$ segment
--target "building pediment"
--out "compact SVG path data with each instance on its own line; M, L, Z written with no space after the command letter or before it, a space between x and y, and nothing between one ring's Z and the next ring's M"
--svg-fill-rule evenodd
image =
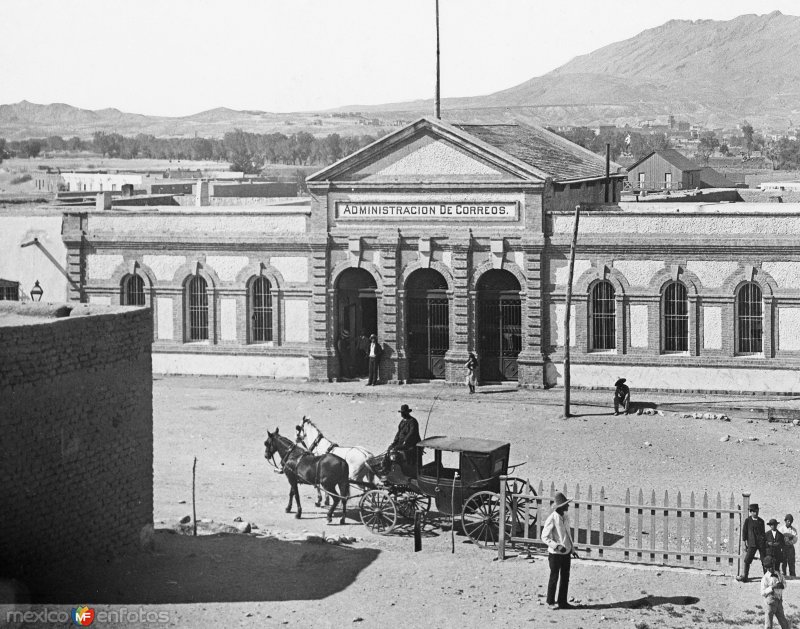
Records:
M516 181L537 183L544 181L544 174L515 158L450 125L437 120L421 119L407 127L385 137L308 178L308 183L325 182L407 183L414 182L505 182Z

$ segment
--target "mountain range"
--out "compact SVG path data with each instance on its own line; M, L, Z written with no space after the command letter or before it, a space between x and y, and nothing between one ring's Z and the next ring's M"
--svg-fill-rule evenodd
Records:
M700 20L675 20L576 58L546 74L490 95L443 99L442 118L472 124L515 120L550 125L636 124L644 119L666 120L667 116L711 127L731 127L746 119L757 128L784 129L800 118L800 17L775 12L765 15L743 15L728 21ZM147 133L159 136L194 136L217 137L234 128L264 133L308 131L318 136L334 132L342 134L371 134L433 111L432 99L369 106L353 105L324 112L275 113L259 111L238 111L222 107L185 117L148 116L107 109L93 111L62 104L38 105L24 101L0 107L0 137L15 139L53 135L90 137L94 130L126 134Z

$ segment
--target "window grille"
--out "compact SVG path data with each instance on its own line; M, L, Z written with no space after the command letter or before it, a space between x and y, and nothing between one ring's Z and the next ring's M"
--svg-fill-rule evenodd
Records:
M741 286L737 296L737 336L738 344L737 351L741 354L757 354L762 352L763 322L763 314L762 291L758 285L752 282Z
M188 298L188 316L189 320L188 333L188 341L199 341L208 340L209 336L208 324L209 322L208 301L207 282L202 276L194 276L190 280L187 286Z
M592 289L590 303L590 323L591 335L590 346L592 350L611 350L616 348L616 330L615 321L616 315L615 292L610 282L603 281L596 284Z
M261 342L268 342L273 340L273 307L270 281L263 277L259 277L252 283L251 290L251 320L252 324L251 333L252 342L256 343Z
M6 300L9 301L19 301L19 283L10 281L0 280L0 301Z
M688 304L686 287L681 282L673 282L667 286L663 296L663 339L665 352L688 352L688 333L689 327Z
M135 274L124 276L121 296L122 305L135 306L142 306L146 305L145 292L145 288L143 278Z

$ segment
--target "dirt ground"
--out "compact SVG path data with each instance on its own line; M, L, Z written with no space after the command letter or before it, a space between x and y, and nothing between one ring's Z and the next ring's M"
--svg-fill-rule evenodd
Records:
M522 390L468 395L466 389L385 385L362 393L342 393L287 390L262 385L257 379L171 378L154 381L156 551L52 578L40 600L69 607L84 602L102 611L142 605L149 611L168 611L169 622L135 625L189 627L357 626L474 627L495 626L616 627L761 626L761 600L758 583L740 584L722 573L650 566L626 566L588 560L574 561L570 591L580 609L553 612L543 604L548 571L546 556L510 553L510 558L498 562L496 552L474 546L460 533L452 537L447 519L424 531L423 551L415 554L410 530L387 536L373 535L360 524L353 500L346 525L328 525L309 488L302 488L304 514L300 521L285 512L289 484L263 459L265 433L278 427L289 436L302 416L308 415L336 442L382 452L395 433L400 403L410 404L427 435L465 435L510 441L512 463L525 462L518 475L558 485L604 487L609 497L622 499L626 489L676 493L721 493L725 497L750 492L765 519L791 512L800 516L800 492L795 478L800 449L800 428L735 417L729 422L688 419L679 415L616 417L597 405L572 407L577 416L563 421L556 391L548 404ZM163 531L191 512L191 475L194 456L197 462L197 516L231 524L237 516L256 525L255 535L181 536ZM800 581L789 581L785 596L787 614L800 624ZM427 418L436 391L441 394Z

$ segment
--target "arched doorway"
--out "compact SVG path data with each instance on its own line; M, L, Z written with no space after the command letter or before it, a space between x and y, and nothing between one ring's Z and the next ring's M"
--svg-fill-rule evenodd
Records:
M478 316L478 341L479 365L481 380L492 382L518 379L518 370L517 357L521 350L521 310L520 283L513 274L505 270L493 269L483 274L477 284Z
M439 272L431 269L419 269L411 274L406 282L407 352L409 363L409 376L413 379L445 379L445 354L449 348L449 302L447 294L447 282Z
M334 342L339 361L339 376L343 378L352 378L366 376L368 365L368 338L370 334L377 333L377 285L372 275L364 269L351 268L342 272L336 283L336 299L337 327Z

